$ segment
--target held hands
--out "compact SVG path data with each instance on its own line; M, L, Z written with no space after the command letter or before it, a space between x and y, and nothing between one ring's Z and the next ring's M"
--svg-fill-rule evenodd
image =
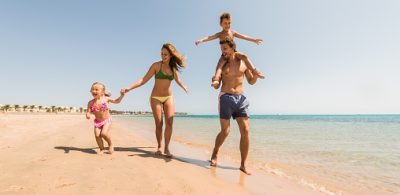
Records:
M120 94L123 95L124 95L130 91L128 88L123 88L120 90Z
M124 89L121 89L120 91L120 95L123 96L128 92Z
M258 45L259 45L264 41L261 39L255 39L254 42L255 43Z

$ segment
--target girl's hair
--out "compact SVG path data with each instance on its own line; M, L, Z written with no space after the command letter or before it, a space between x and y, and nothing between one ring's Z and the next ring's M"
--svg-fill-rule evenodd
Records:
M106 97L110 97L111 95L111 93L106 91L106 88L104 84L99 82L96 82L92 84L92 88L94 85L101 85L103 88L104 94Z
M227 38L225 39L221 41L220 40L220 45L224 44L228 44L229 46L229 47L233 48L236 53L236 43L231 39Z
M184 56L181 55L171 43L166 43L161 47L167 49L171 56L170 60L169 65L172 71L174 67L176 70L180 70L186 66L185 61L185 60Z
M231 19L231 15L230 14L225 12L226 13L223 13L220 17L220 25L222 23L223 19L231 20L229 19Z

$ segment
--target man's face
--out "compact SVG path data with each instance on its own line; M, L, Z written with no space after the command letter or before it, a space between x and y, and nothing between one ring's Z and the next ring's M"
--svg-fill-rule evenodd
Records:
M225 58L229 58L234 52L233 48L232 48L226 43L220 45L222 54L224 57Z

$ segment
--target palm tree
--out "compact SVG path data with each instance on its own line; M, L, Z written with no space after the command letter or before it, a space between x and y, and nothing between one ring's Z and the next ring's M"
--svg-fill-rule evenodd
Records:
M35 107L35 105L30 105L29 107L31 112L33 112L33 110Z
M40 105L41 106L38 106L39 111L44 107Z
M24 111L30 106L27 105L23 105L23 111Z
M4 108L6 112L10 109L10 105L8 104L7 103L4 107Z
M56 110L55 111L56 107L57 106L52 105L54 106L51 106L51 112L55 112Z
M80 113L82 113L84 109L81 107L79 109Z
M21 106L17 104L15 105L14 106L15 111L17 111L20 107Z

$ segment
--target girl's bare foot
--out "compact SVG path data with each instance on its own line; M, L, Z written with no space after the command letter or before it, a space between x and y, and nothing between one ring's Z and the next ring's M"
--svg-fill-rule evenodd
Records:
M113 146L109 146L109 153L112 154L113 154L114 150L114 147Z
M103 149L100 149L96 150L96 152L99 156L100 155L104 154L104 150Z

